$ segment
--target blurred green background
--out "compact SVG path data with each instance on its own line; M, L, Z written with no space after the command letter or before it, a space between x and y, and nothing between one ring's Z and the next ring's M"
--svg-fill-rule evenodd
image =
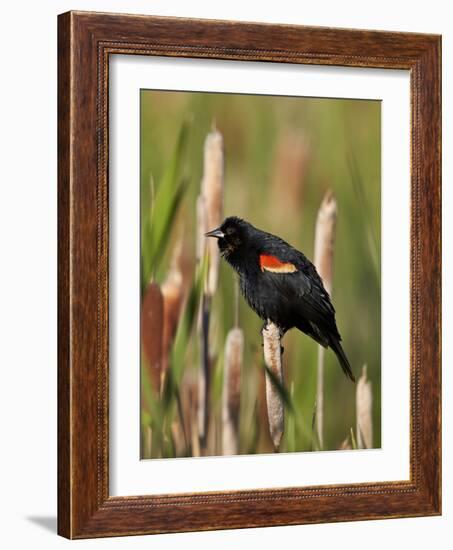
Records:
M197 232L195 212L203 168L203 147L206 136L214 125L223 134L225 154L224 214L243 217L257 227L280 236L313 259L315 223L318 209L327 190L332 190L338 206L334 258L333 299L344 348L357 378L366 363L373 390L373 413L374 447L381 447L381 429L380 232L381 105L379 101L177 92L141 90L141 172L142 208L148 204L150 184L152 196L157 193L174 155L183 124L187 125L184 142L178 151L181 177L186 183L186 188L169 230L168 245L153 273L159 284L165 277L176 240L184 233L184 255L195 258ZM283 441L282 451L304 451L313 449L311 437L316 394L317 344L299 331L292 330L283 339L285 382L296 409L297 419L290 441ZM245 349L240 412L240 453L272 452L260 436L259 392L263 390L258 363L262 354L260 329L263 323L240 298L239 323L245 334ZM333 353L326 351L324 410L324 449L337 449L355 426L355 387L344 375ZM218 349L213 376L213 417L221 421L222 361L225 336L234 323L234 273L222 259L218 289L212 305L212 345ZM194 338L187 343L194 349L185 353L183 385L186 377L195 376L198 368L197 345Z

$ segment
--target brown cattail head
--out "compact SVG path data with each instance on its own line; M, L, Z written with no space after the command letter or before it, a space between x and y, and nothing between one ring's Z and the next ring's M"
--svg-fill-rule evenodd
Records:
M204 160L203 177L201 187L201 193L204 200L205 214L204 219L208 230L216 228L222 223L223 215L224 161L223 138L221 133L215 129L206 136L204 148ZM209 296L214 296L217 286L220 256L216 240L210 238L206 244L209 260L209 267L205 292ZM199 219L199 224L202 217L202 213Z
M281 356L281 342L279 329L275 324L268 321L266 326L262 329L264 358L267 369L272 373L272 378L266 370L266 397L270 432L275 450L278 450L284 430L284 404L280 389L275 385L273 378L283 387L283 376Z
M225 347L224 370L223 388L222 409L222 447L224 455L237 455L239 448L239 419L240 397L241 371L242 372L244 340L243 331L239 328L234 328L228 332Z
M310 148L306 138L302 131L291 128L286 128L279 136L277 142L273 165L272 188L272 204L278 205L278 210L283 216L287 216L289 212L297 211L299 214L302 210L304 186L305 176L310 156ZM282 185L284 184L285 192L282 194Z
M367 377L367 366L363 365L362 373L357 383L356 392L356 416L357 424L356 428L357 434L357 444L358 448L372 448L373 442L372 408L373 403L372 396L372 383Z
M333 268L333 257L335 234L335 229L337 213L337 206L336 201L331 191L327 191L320 206L317 217L315 235L315 243L314 260L315 266L322 280L327 291L331 294L332 290Z
M162 286L163 306L163 325L162 348L162 376L163 378L168 367L170 348L176 332L181 312L184 296L183 278L180 270L172 266Z
M163 324L163 313L164 309L162 292L159 285L152 281L146 288L142 303L141 320L141 332L142 346L150 381L155 392L158 396L160 389L162 358Z

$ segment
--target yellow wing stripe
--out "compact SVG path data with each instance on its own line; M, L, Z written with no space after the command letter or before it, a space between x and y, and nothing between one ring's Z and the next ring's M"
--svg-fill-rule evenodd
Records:
M269 272L278 273L292 273L297 271L297 269L292 263L282 262L274 256L266 254L261 254L259 258L261 271L264 272L265 270Z

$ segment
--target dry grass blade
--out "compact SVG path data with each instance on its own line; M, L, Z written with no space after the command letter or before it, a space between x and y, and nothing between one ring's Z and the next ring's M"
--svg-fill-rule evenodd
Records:
M224 162L223 139L222 135L218 130L214 130L208 134L205 141L204 150L204 160L203 177L201 187L202 195L204 199L205 207L205 221L207 226L210 230L219 226L223 219L223 198L224 176ZM216 239L209 239L206 246L209 256L209 268L206 286L206 295L213 296L217 287L220 256L217 244Z
M161 382L162 354L164 305L162 293L160 287L157 283L153 282L147 286L142 302L141 323L141 335L143 350L150 381L153 389L158 396L160 392Z
M188 405L190 428L191 444L192 456L197 457L201 456L201 452L200 447L198 429L198 419L197 415L198 407L198 402L197 387L194 385L189 386L188 398L189 397Z
M357 423L356 427L357 435L357 444L358 448L372 448L373 442L372 406L373 405L372 390L372 383L367 377L367 368L364 364L362 371L362 373L357 383L356 394L356 417Z
M338 448L338 450L350 450L352 449L351 442L351 436L348 434L345 438L340 444Z
M211 374L209 350L209 334L210 312L210 299L207 295L203 295L201 306L201 322L200 326L201 346L201 362L198 383L198 432L200 440L200 445L203 450L206 450L208 426L209 422L209 407Z
M224 455L234 455L238 454L239 448L239 421L240 393L241 375L243 359L244 340L243 331L239 328L233 328L228 334L225 347L224 371L222 405L222 451Z
M328 293L332 295L333 264L333 260L337 207L335 199L332 193L329 190L325 195L318 212L316 224L315 237L315 244L314 263L319 274ZM321 449L324 447L323 434L323 415L324 409L323 405L324 391L324 367L325 351L323 347L319 345L318 353L317 392L316 432Z
M279 328L275 324L268 321L267 325L262 329L264 358L267 369L266 372L266 398L270 433L275 450L278 451L284 430L284 401L281 392L278 387L271 378L275 378L283 387L283 379L281 349L280 334Z
M185 444L186 438L181 425L178 421L173 421L171 427L171 431L172 439L175 449L175 456L180 457L185 456L187 451L187 445Z

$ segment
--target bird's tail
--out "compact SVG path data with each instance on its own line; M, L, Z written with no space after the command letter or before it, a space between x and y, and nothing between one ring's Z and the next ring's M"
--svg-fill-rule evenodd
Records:
M349 362L340 343L338 339L334 337L329 338L329 345L336 355L339 361L341 367L344 373L355 383L356 381Z

